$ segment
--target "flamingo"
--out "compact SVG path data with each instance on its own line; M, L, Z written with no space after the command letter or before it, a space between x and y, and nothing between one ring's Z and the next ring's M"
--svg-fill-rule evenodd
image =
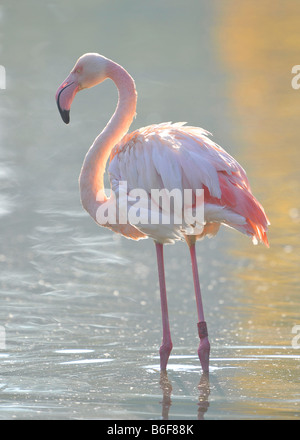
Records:
M86 88L90 88L110 78L118 88L118 102L115 112L103 130L96 138L86 154L79 177L80 194L83 207L96 222L129 239L138 240L150 237L155 241L160 292L162 321L162 343L160 349L160 369L166 371L169 357L173 346L171 336L169 321L165 278L163 248L164 244L185 240L189 248L198 316L198 332L200 341L198 355L203 372L209 372L210 345L204 312L198 272L195 243L199 238L216 236L221 224L235 229L251 237L254 244L261 242L268 246L267 231L269 222L263 208L253 195L245 172L239 163L220 146L213 142L209 137L210 133L201 128L188 126L183 123L164 123L149 126L127 133L136 113L137 94L134 80L121 65L97 53L87 53L80 57L71 71L56 92L56 102L63 121L69 124L71 104L77 92ZM176 188L193 190L200 189L204 190L204 220L201 228L195 223L142 225L128 222L101 223L97 216L98 209L104 204L109 202L112 197L106 197L104 187L104 172L109 159L108 171L112 190L116 188L119 182L126 182L128 191L136 187L144 189L148 194L152 188Z

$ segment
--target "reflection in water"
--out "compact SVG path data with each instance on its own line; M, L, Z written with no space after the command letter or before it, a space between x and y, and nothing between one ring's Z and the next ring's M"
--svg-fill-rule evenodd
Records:
M239 154L242 163L246 163L250 181L265 206L271 222L270 233L270 250L259 247L251 247L236 235L237 247L235 251L236 256L243 259L247 270L239 271L239 276L246 280L242 287L249 290L241 299L248 308L247 320L251 321L251 329L256 329L250 343L261 343L259 328L264 331L264 342L272 345L274 341L274 326L287 326L290 333L292 319L300 319L299 314L295 313L295 304L299 305L299 298L296 292L299 286L299 270L300 265L299 202L300 184L298 170L300 133L297 112L300 97L290 85L290 68L297 58L300 36L297 17L300 13L300 4L295 2L274 2L266 0L262 2L226 2L226 7L222 9L222 18L219 34L222 38L218 40L220 52L231 76L229 95L232 112L235 116L237 128L235 132L240 145ZM234 4L235 14L230 13ZM267 332L272 327L272 334Z
M169 418L169 410L172 404L171 398L172 388L173 390L172 385L168 378L168 375L166 371L161 371L160 376L160 386L163 393L163 399L161 403L162 405L162 419L164 420L168 420Z
M251 247L236 235L236 247L232 254L241 266L232 268L234 278L238 275L242 287L234 313L239 314L239 324L236 334L242 344L246 342L255 346L278 346L277 354L281 355L282 351L279 346L285 346L285 350L291 350L291 332L294 325L300 322L299 278L300 256L300 234L299 195L300 191L299 168L299 148L300 138L298 109L300 94L291 87L291 67L298 63L300 39L299 23L300 3L291 1L275 2L269 0L245 2L237 2L230 0L219 9L219 26L216 39L220 56L227 69L229 76L228 101L236 127L234 133L239 147L238 154L241 164L245 163L254 192L262 202L271 221L269 236L270 249L266 250L261 247ZM259 393L267 401L257 410L263 412L270 396L278 397L275 392L280 382L286 382L292 385L283 387L282 399L292 397L298 378L296 364L290 369L283 367L287 361L270 362L266 360L255 367L261 381L259 389L244 376L239 375L235 378L237 385L249 395L255 396ZM259 353L256 347L249 355ZM277 407L274 400L271 407Z
M204 418L204 414L208 411L209 405L210 385L209 378L209 374L204 372L201 376L200 381L198 386L199 392L198 414L198 420L203 420Z
M197 418L199 420L204 420L204 415L207 411L209 407L209 400L210 390L209 373L202 373L198 387L199 392ZM163 393L162 408L162 420L169 420L169 414L170 408L172 404L171 396L173 388L171 383L168 377L168 373L165 371L161 371L160 376L160 387Z

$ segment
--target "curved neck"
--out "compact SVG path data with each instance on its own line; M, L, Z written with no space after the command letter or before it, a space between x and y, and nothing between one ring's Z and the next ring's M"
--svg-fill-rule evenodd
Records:
M107 67L107 77L113 80L118 89L119 95L118 105L112 117L102 132L96 138L85 157L79 179L81 201L83 206L96 221L96 216L97 208L107 199L102 197L101 201L97 200L97 196L101 190L103 195L104 186L103 179L107 161L113 148L122 138L127 132L135 115L136 109L137 95L134 80L122 66L110 61Z

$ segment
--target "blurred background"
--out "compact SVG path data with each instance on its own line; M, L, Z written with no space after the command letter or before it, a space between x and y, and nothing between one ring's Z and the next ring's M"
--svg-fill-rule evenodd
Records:
M0 213L1 231L0 254L0 394L0 419L20 418L187 419L300 418L300 341L296 325L300 326L299 269L300 220L299 147L300 140L299 119L300 90L292 88L292 67L300 64L299 2L292 0L251 0L242 1L168 0L147 2L143 0L44 0L11 0L0 5L0 63L6 71L6 89L0 90ZM161 340L160 305L154 246L150 239L135 243L114 235L104 228L99 228L81 208L77 183L82 161L89 146L108 121L116 106L117 92L111 81L77 95L72 107L70 126L63 125L53 96L79 57L86 52L98 52L124 66L135 79L138 93L137 117L132 124L132 130L152 123L184 121L205 128L213 134L213 139L237 159L246 170L254 193L265 209L271 222L269 234L270 249L252 245L250 238L223 227L216 239L203 241L197 245L199 270L212 346L210 381L202 379L197 353L197 319L188 249L182 242L165 248L170 321L174 347L167 377L160 377L158 351Z

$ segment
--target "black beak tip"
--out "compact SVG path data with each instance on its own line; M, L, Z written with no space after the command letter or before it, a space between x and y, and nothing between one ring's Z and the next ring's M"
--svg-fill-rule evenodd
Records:
M65 110L61 108L60 103L60 98L61 92L65 89L62 89L59 94L56 101L59 112L64 123L69 124L70 120L70 110Z
M68 110L60 110L60 113L63 121L67 124L69 124L70 120L70 111Z
M60 104L59 106L59 102L57 102L57 104L61 117L64 123L69 124L70 120L70 110L65 110L61 109Z

